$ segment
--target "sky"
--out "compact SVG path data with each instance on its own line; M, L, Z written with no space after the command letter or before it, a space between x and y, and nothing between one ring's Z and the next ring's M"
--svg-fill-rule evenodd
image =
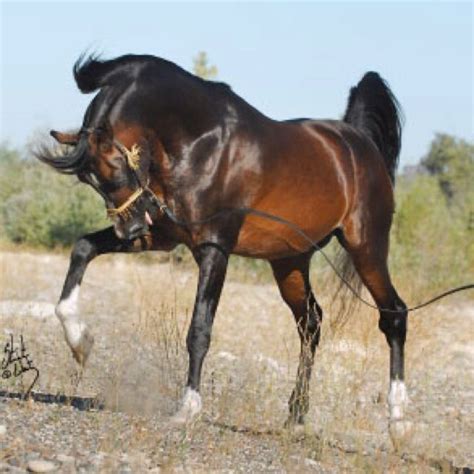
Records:
M65 130L80 127L86 107L93 96L79 94L72 77L72 64L84 50L101 52L106 59L127 53L150 54L164 57L191 71L193 58L200 51L206 51L210 62L218 67L218 79L228 83L236 93L267 115L276 119L301 117L324 118L340 118L344 112L349 90L368 69L378 71L387 81L402 105L406 117L401 158L402 165L414 164L425 154L436 132L448 133L471 141L474 137L473 2L417 2L315 2L145 2L91 1L29 2L0 0L1 29L0 122L0 141L21 149L33 137L52 128Z

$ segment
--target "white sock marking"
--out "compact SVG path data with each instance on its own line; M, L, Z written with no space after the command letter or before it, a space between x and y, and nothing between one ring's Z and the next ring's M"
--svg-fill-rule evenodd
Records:
M388 400L390 412L390 418L393 420L398 420L403 419L403 414L404 408L408 402L407 390L404 382L399 380L392 380L390 384L390 392L389 390Z
M68 296L60 301L56 307L56 311L57 315L61 321L77 314L77 305L79 294L80 286L76 285Z
M192 421L196 416L202 409L202 403L200 394L196 391L188 387L187 386L185 394L183 398L182 405L178 412L173 418L174 422L179 423L186 423Z
M78 302L80 286L76 285L71 292L69 296L60 301L56 307L56 314L63 326L68 344L72 347L76 348L79 344L86 326L78 317Z

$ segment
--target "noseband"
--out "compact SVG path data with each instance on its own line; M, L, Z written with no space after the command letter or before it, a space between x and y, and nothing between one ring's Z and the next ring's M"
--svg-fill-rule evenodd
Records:
M115 217L119 217L124 220L128 220L132 214L131 210L134 206L134 204L138 199L145 191L146 189L149 190L149 188L140 187L120 206L117 208L107 208L107 215L111 220Z
M140 164L140 158L141 148L136 143L129 149L122 144L119 140L113 138L113 144L124 158L138 185L137 189L133 192L123 204L116 208L107 207L107 216L111 219L118 217L125 221L131 218L133 209L138 199L143 195L148 195L153 204L157 206L162 213L167 213L168 209L166 205L160 200L149 186L149 177L146 183L143 183L137 171ZM97 130L96 128L83 128L79 133L89 135Z

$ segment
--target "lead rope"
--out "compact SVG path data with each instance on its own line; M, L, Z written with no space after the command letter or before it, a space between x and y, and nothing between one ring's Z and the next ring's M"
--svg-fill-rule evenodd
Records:
M146 190L158 206L162 213L166 215L173 222L178 225L186 227L206 223L224 214L232 213L236 213L244 215L253 215L285 225L305 239L316 251L320 252L338 278L344 283L357 299L367 306L380 311L391 313L413 312L429 305L449 295L465 290L474 289L474 284L472 283L456 287L448 290L424 302L409 308L399 310L395 309L383 308L373 304L361 296L346 278L342 274L320 246L312 239L296 224L281 217L262 211L251 208L243 208L223 210L216 213L211 216L201 220L187 222L178 219L167 205L160 200L148 186Z
M454 293L470 289L474 289L474 284L468 284L453 288L433 297L427 301L409 308L397 309L383 308L373 304L363 298L337 268L320 246L312 239L298 226L292 222L278 216L251 208L243 208L223 210L218 212L207 218L201 220L185 222L178 219L167 205L159 199L150 187L148 180L144 185L137 172L139 164L141 148L136 144L129 150L119 141L114 138L113 142L125 158L139 185L138 189L129 198L126 202L116 209L108 209L109 215L119 215L126 210L144 193L148 193L163 214L168 216L173 223L184 227L202 224L210 221L225 213L236 213L244 215L253 215L285 225L305 239L317 251L321 253L333 271L349 289L357 299L367 306L374 309L385 312L392 313L413 312L427 306L432 303ZM85 129L85 133L90 133L91 129Z

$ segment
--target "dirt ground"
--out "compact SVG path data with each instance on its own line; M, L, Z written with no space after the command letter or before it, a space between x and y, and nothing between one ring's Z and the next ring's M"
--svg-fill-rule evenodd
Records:
M474 466L474 304L460 295L411 315L406 349L407 383L410 399L408 418L413 424L412 432L394 448L387 428L388 348L377 326L377 312L359 307L344 327L335 330L331 322L331 302L315 284L318 299L325 312L322 338L311 385L311 405L306 432L296 434L283 429L297 365L299 346L295 325L274 284L258 284L242 277L242 270L229 272L214 327L211 349L205 362L202 393L204 406L202 417L186 429L174 427L168 422L179 401L186 373L185 336L193 304L197 270L151 257L148 262L134 256L104 256L90 264L83 283L80 301L81 314L92 330L96 342L82 378L64 340L61 327L53 314L69 261L64 255L3 252L0 256L0 345L2 351L12 334L16 345L22 334L25 347L40 375L34 390L44 401L25 401L9 398L29 386L33 372L0 380L0 472L25 472L34 460L50 461L57 472L389 472L453 472L458 468Z

